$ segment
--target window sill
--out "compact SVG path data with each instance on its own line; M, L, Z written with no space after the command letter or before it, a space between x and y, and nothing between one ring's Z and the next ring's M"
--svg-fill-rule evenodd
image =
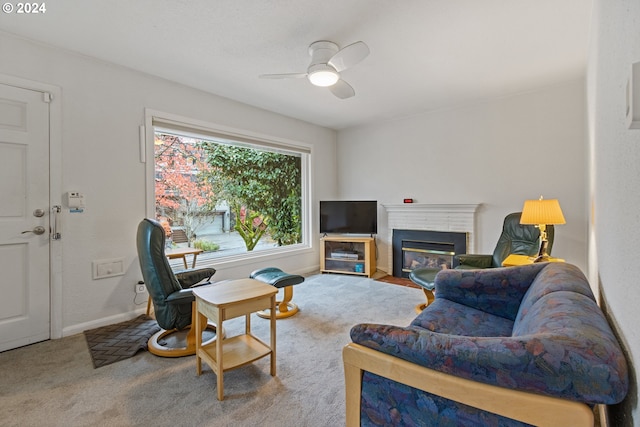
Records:
M201 261L198 259L197 267L212 267L218 270L228 269L253 264L261 263L268 261L300 255L305 255L313 252L313 248L306 244L300 244L287 247L271 249L267 249L258 251L221 257L211 258Z

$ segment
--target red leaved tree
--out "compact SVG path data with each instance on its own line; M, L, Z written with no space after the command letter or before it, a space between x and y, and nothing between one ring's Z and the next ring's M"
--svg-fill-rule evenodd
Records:
M209 171L210 167L205 161L205 156L202 150L197 147L197 140L186 137L156 132L154 144L155 150L155 185L156 213L159 218L163 217L168 219L172 224L183 224L190 245L195 237L194 229L196 217L208 212L208 204L213 197L213 190L207 180L200 179L199 175Z

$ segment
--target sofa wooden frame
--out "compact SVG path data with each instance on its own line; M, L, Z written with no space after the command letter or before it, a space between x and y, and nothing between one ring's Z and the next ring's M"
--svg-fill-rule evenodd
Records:
M546 427L564 427L570 425L576 427L594 427L594 411L586 404L564 399L490 385L454 376L430 369L354 343L348 343L342 351L345 374L346 398L346 427L360 426L362 379L364 370L426 392L473 407L537 426Z

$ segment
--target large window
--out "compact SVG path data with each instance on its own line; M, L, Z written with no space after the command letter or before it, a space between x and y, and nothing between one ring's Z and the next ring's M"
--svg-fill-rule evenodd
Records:
M308 233L308 180L309 148L302 145L217 129L209 127L153 117L153 152L155 217L166 227L168 249L190 247L204 250L198 257L199 264L213 259L247 257L308 247L309 238Z

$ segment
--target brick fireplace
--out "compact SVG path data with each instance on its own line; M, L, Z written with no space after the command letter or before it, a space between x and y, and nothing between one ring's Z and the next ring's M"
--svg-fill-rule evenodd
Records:
M388 242L393 245L388 254L388 266L393 268L393 275L399 277L407 277L409 272L402 273L402 269L407 270L407 262L414 264L415 260L419 258L418 263L425 262L438 265L447 264L452 267L452 253L475 253L476 219L476 214L479 204L383 204L388 216ZM411 259L414 254L409 254L409 260L407 260L406 254L402 254L402 242L399 250L394 242L394 234L402 234L411 231L418 231L437 232L425 237L416 238L410 237L403 240L410 241L419 241L417 250L420 254ZM465 241L464 252L459 252L463 249L461 239ZM396 265L400 265L400 271L396 271ZM426 260L422 258L431 258Z

